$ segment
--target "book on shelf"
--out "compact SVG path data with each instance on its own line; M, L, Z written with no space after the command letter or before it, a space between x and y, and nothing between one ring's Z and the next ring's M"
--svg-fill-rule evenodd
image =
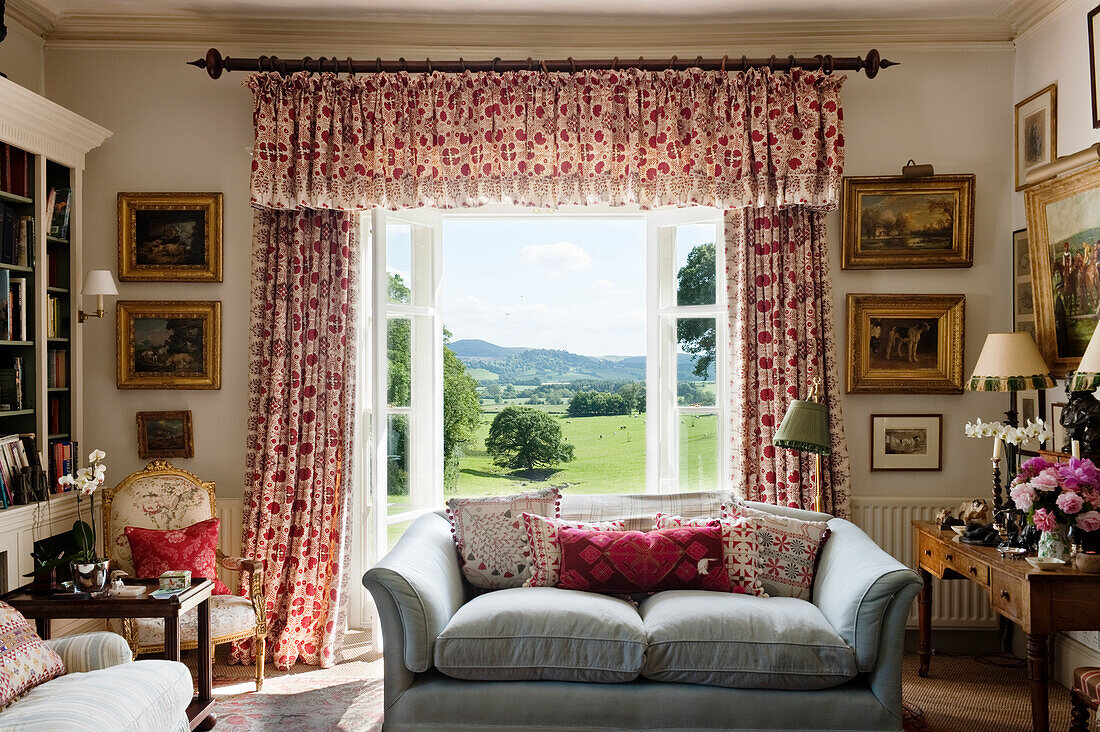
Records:
M34 442L33 435L12 434L0 437L0 503L6 508L14 503L13 493L14 476L18 475L25 468L38 466L38 457Z
M0 238L0 261L11 264L14 260L15 232L16 213L14 208L5 204L0 204L2 207L3 218L2 227L2 238Z
M26 197L30 196L30 171L33 167L31 155L25 151L5 143L0 143L0 190L19 196Z
M57 188L52 199L52 204L50 208L51 215L49 233L53 237L64 240L68 239L71 189L67 188Z
M58 440L50 442L50 484L52 492L59 493L72 490L72 486L63 487L58 484L58 480L61 476L72 474L75 459L78 452L78 443L68 440Z
M9 340L27 341L27 326L26 319L27 309L26 305L27 277L10 277L9 301L10 307L9 320L10 326Z
M6 364L0 367L0 410L5 411L23 410L24 406L24 389L23 356L13 356L8 359Z
M65 337L65 330L68 320L64 301L58 295L49 294L47 298L46 323L48 338L60 338Z
M47 388L67 388L67 350L49 350L47 358ZM59 431L51 428L51 432L55 432Z
M34 244L34 218L30 216L18 216L16 222L14 252L14 260L9 263L24 267L31 267L32 255Z
M50 434L57 434L61 432L61 404L60 399L53 398L49 400L48 430Z

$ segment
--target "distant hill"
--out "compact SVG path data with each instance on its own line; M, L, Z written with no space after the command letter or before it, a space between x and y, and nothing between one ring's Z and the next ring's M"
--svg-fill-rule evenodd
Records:
M643 381L646 376L645 356L600 358L581 355L562 350L515 347L502 347L480 339L465 339L450 343L449 348L472 370L476 370L479 380L506 383L530 383L535 380L541 383L565 382L586 379L621 381ZM681 378L690 378L693 358L686 354L679 354L679 371ZM485 371L496 376L487 378Z

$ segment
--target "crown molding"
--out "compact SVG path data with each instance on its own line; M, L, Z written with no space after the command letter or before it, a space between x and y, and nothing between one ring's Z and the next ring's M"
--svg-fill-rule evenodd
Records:
M40 0L7 0L5 15L39 37L44 37L55 25L60 17L58 10Z
M64 13L44 33L47 48L90 50L185 50L190 52L220 45L235 53L326 54L410 55L473 54L520 57L598 49L601 56L684 52L722 55L757 48L795 50L794 46L818 51L842 44L847 53L864 53L873 46L905 44L977 44L1010 42L1014 36L1011 25L1003 19L934 19L741 21L731 19L580 16L555 16L550 23L546 16L497 14L481 16L374 14L370 16L312 18L244 15ZM8 0L25 4L37 0Z
M1028 16L1028 22L1020 26L1017 30L1015 41L1017 45L1024 43L1040 33L1074 7L1074 0L1043 0L1040 4L1045 6L1043 14L1033 13ZM1016 0L1018 4L1027 0ZM1082 16L1082 27L1084 27L1084 20Z
M0 138L34 154L42 154L62 164L83 169L85 154L103 143L112 133L108 130L43 97L7 79L0 78Z
M997 18L1009 24L1017 38L1031 29L1038 24L1044 22L1051 16L1068 7L1070 0L1012 0L997 14Z

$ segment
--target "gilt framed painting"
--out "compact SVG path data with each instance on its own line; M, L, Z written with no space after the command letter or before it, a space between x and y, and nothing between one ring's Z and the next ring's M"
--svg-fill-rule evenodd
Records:
M971 267L973 259L974 174L930 176L918 178L886 177L846 177L843 181L842 199L843 241L842 269L887 269Z
M222 282L222 193L118 193L119 271L120 281L201 282Z
M1100 305L1100 162L1029 187L1025 194L1033 302L1040 349L1049 366L1058 375L1076 368L1097 324L1096 314Z
M221 365L221 303L217 301L117 301L117 387L121 389L219 389Z
M1100 5L1088 12L1087 17L1092 109L1093 127L1100 128L1100 101L1098 101L1098 84L1100 84Z
M932 294L851 294L847 294L847 346L846 385L848 393L961 393L963 389L964 327L965 296Z
M194 456L192 421L192 414L190 410L178 410L174 411L143 411L136 414L138 433L139 458L144 460L166 458L190 458Z
M1054 83L1015 105L1015 190L1019 191L1027 187L1026 174L1033 168L1053 161L1057 156L1057 88Z

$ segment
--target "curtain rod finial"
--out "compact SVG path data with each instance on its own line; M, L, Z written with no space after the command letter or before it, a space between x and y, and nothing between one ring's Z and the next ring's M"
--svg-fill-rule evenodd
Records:
M220 77L225 67L222 56L218 50L210 47L204 58L199 59L185 63L207 70L208 74L212 79L216 79Z

